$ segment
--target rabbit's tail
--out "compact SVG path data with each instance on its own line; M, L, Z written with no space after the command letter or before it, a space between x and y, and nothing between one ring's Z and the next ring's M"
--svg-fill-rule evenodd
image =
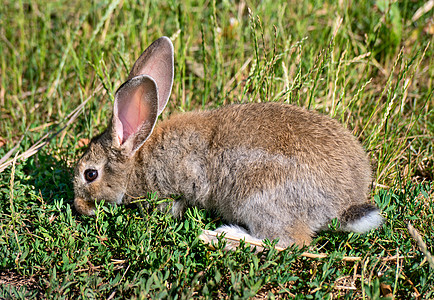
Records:
M359 233L364 233L369 231L380 226L383 222L383 218L380 213L379 209L373 205L369 203L364 203L366 204L354 205L347 209L342 215L340 219L342 226L342 231L349 231Z

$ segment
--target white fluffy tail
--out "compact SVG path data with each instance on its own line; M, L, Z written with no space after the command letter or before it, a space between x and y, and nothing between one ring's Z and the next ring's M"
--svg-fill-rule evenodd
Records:
M348 218L344 223L342 229L344 231L349 231L359 233L364 233L369 231L378 227L382 224L384 219L380 214L380 212L375 206L371 206L372 209L367 211L366 208L368 207L363 207L363 209L356 211L360 208L352 208L349 210L357 210L355 211L351 211L351 216L352 218Z

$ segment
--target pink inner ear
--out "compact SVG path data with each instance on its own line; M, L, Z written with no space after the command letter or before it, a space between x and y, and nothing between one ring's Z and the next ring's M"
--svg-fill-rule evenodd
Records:
M150 108L146 105L142 99L144 92L144 87L139 87L135 89L130 93L128 93L122 97L124 101L119 101L118 106L118 117L120 121L116 125L116 129L120 143L123 144L132 134L136 133L144 122L149 118L150 112Z

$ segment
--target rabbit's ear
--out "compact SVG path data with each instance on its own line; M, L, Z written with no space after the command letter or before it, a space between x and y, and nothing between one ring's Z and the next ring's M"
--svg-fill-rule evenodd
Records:
M174 69L174 52L172 43L169 38L163 36L152 43L140 56L135 63L129 75L128 79L142 75L147 75L151 77L155 80L157 87L159 101L158 106L158 114L161 113L166 105L172 89Z
M133 78L125 82L116 92L113 111L112 124L112 133L113 145L122 149L127 155L131 155L142 146L152 132L158 117L158 90L154 79L146 75L142 75Z

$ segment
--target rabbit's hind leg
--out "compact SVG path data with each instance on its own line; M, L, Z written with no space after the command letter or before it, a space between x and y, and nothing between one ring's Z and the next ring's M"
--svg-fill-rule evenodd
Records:
M290 240L294 243L300 247L311 244L313 233L309 226L304 222L299 220L296 220L292 226L288 226L285 231L285 237L290 237ZM290 245L291 244L286 244L285 247ZM284 242L287 239L283 239Z
M267 232L255 231L254 232L255 226L253 226L253 230L247 230L237 225L224 225L216 229L215 232L219 234L225 234L225 237L231 240L243 240L249 243L262 244L264 238L268 238L271 242L275 239L279 239L277 246L280 247L285 248L295 243L300 247L310 244L313 234L309 227L304 222L296 221L293 226L288 226L283 230L273 230L269 226L266 231ZM234 247L230 247L227 249L231 249Z
M243 239L247 242L249 242L262 243L262 239L257 238L248 233L245 229L239 226L235 225L223 225L215 230L215 232L220 233L220 234L225 233L227 237L238 239Z
M314 234L310 227L304 222L298 219L294 219L291 223L280 224L276 223L261 224L257 224L251 223L249 227L249 231L251 232L251 236L258 238L266 238L272 241L279 238L277 245L279 247L285 248L293 244L295 244L302 247L311 243L313 234Z

